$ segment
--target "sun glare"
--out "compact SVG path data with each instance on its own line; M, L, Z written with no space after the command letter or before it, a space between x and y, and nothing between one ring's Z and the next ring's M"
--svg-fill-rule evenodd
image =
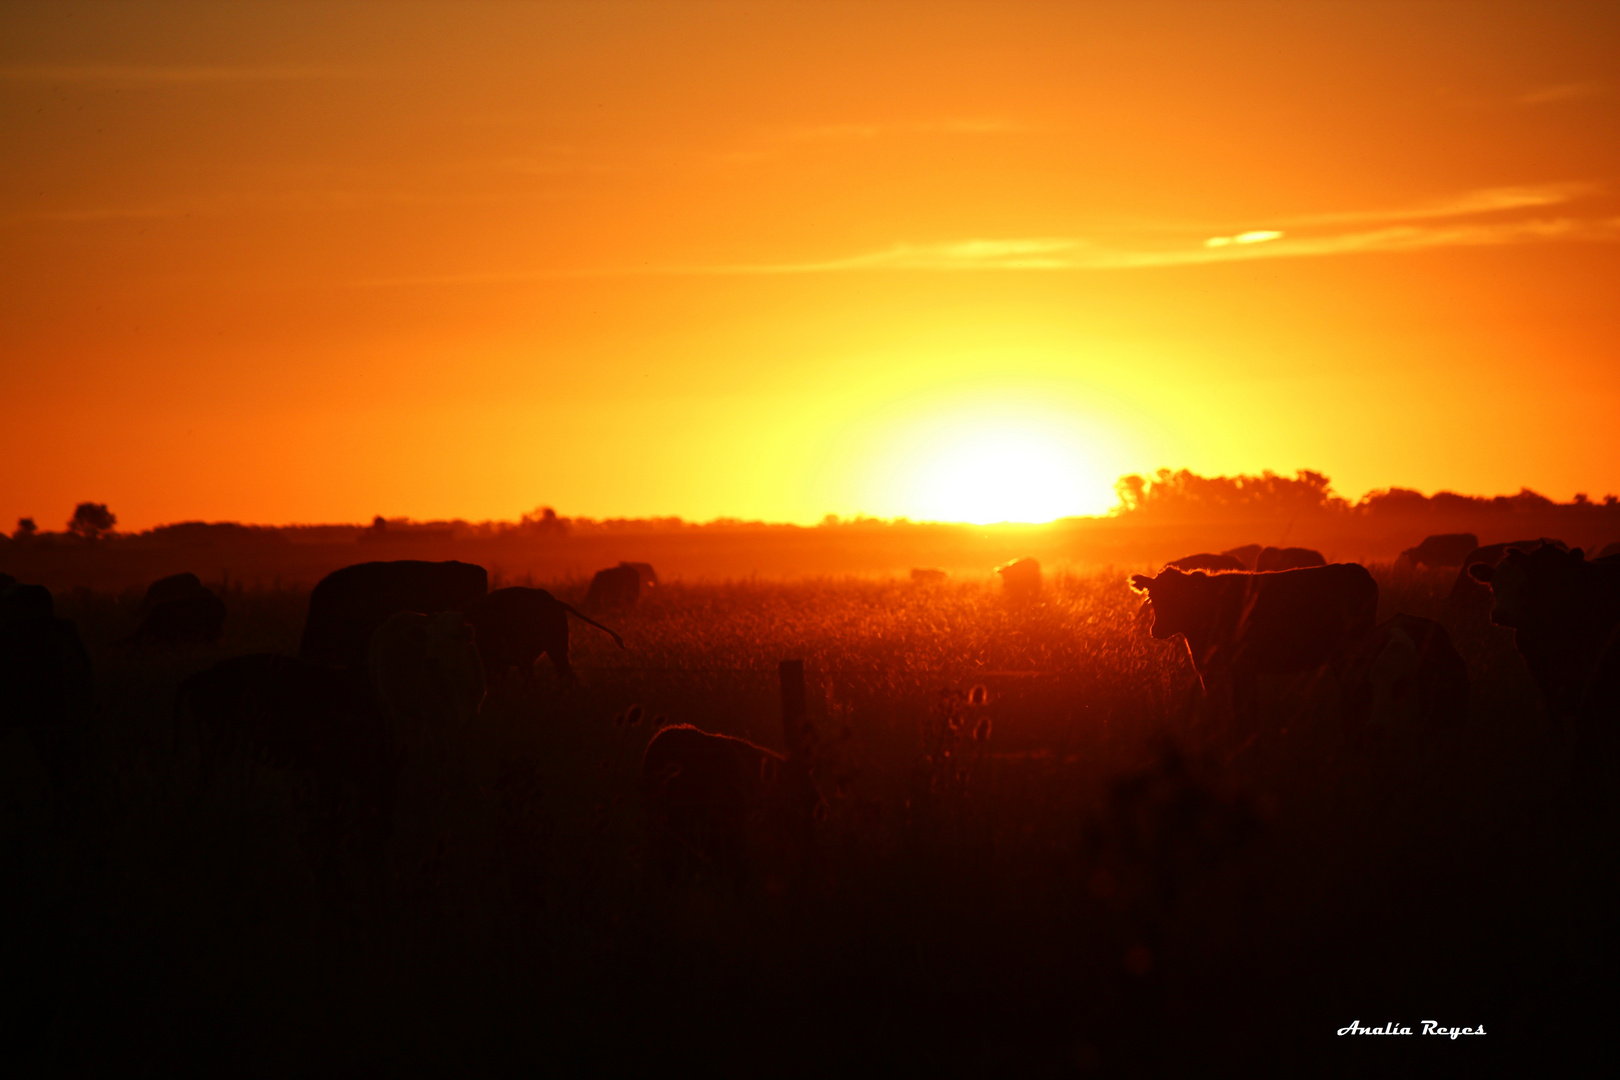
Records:
M1048 522L1061 517L1098 512L1097 481L1084 454L1074 440L1039 430L1010 428L964 431L921 456L909 485L915 515L927 519L987 524L1001 522Z

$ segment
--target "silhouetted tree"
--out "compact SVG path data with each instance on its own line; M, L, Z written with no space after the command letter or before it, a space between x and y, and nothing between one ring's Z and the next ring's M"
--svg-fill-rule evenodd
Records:
M520 532L528 534L548 534L561 535L566 533L568 528L567 519L559 518L554 509L550 507L541 507L528 514L523 514L518 527Z
M96 540L104 533L109 532L116 524L117 518L108 508L106 504L84 502L77 505L73 515L67 525L69 531L88 540Z
M14 539L29 539L34 537L38 531L37 525L32 517L20 517L13 535Z
M1259 475L1205 477L1187 470L1159 469L1151 481L1137 475L1124 476L1116 485L1121 514L1142 514L1197 518L1258 515L1290 515L1348 509L1346 501L1333 493L1329 477L1309 470L1298 471L1292 479L1267 470Z

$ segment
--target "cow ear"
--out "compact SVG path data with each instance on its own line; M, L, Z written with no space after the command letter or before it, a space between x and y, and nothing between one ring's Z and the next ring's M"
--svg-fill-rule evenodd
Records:
M1135 591L1141 593L1147 592L1155 579L1147 575L1139 574L1131 576L1129 580L1130 587Z
M1481 563L1477 563L1471 565L1468 569L1469 576L1478 581L1485 583L1489 583L1492 579L1494 572L1494 568L1487 564Z

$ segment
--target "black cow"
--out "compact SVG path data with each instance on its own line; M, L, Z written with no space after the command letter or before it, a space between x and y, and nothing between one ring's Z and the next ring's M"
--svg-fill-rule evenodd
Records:
M1294 547L1283 548L1266 547L1258 555L1255 566L1256 571L1280 571L1325 566L1326 559L1316 550Z
M1208 574L1167 568L1156 577L1135 574L1129 581L1133 589L1147 595L1153 616L1152 635L1159 640L1182 634L1197 671L1218 711L1244 712L1254 709L1259 674L1294 674L1318 671L1343 657L1347 649L1372 629L1376 621L1378 586L1366 569L1358 564L1335 564L1287 571Z
M1428 536L1418 545L1403 551L1399 558L1414 568L1425 566L1438 568L1462 566L1469 555L1479 547L1477 537L1470 533L1442 534Z
M227 610L222 600L210 590L198 584L198 591L179 598L162 599L152 606L135 632L116 644L128 647L152 645L173 647L216 644L222 639Z
M1588 562L1580 548L1568 551L1549 543L1527 550L1511 547L1494 567L1480 562L1469 567L1470 577L1489 585L1492 595L1492 622L1514 629L1515 644L1535 680L1550 713L1555 717L1581 716L1614 722L1613 707L1620 694L1616 681L1616 657L1620 655L1620 560L1609 558Z
M184 572L157 580L149 586L137 611L138 615L144 615L159 604L174 600L181 600L205 591L205 587L197 575L190 572Z
M650 742L643 757L640 792L654 846L666 870L710 870L735 879L751 871L768 872L802 858L810 841L812 823L823 801L807 770L780 754L743 739L707 732L685 724L661 728Z
M1015 601L1030 601L1040 594L1042 583L1041 567L1036 559L1027 556L1014 559L997 567L995 572L1001 577L1004 591L1007 597Z
M1446 611L1449 618L1457 618L1466 616L1483 617L1488 609L1491 591L1470 573L1471 567L1478 565L1494 567L1502 560L1508 550L1516 548L1522 551L1529 551L1545 543L1563 549L1568 549L1562 540L1544 538L1497 543L1478 547L1465 556L1446 600Z
M1222 554L1236 558L1243 562L1245 568L1251 570L1256 569L1258 559L1264 547L1258 544L1249 544L1224 551Z
M1470 684L1466 666L1443 626L1432 620L1407 614L1397 614L1379 624L1356 647L1346 670L1347 715L1372 733L1393 733L1431 726L1457 725L1466 720L1470 694Z
M371 636L388 618L400 611L431 613L461 609L489 592L487 574L482 566L453 561L437 562L404 560L353 565L328 574L313 589L298 656L314 663L365 668Z
M477 643L489 677L492 681L501 678L512 667L518 667L525 679L532 679L534 665L542 653L549 656L559 676L565 683L572 684L576 679L569 662L569 630L567 618L570 614L609 634L621 649L625 648L623 640L617 633L541 589L522 587L501 588L466 604L461 608L475 630Z
M1223 571L1242 571L1250 569L1243 560L1233 555L1223 554L1202 553L1182 557L1168 562L1164 566L1190 572L1197 570L1214 572Z
M642 593L644 581L643 573L633 564L622 563L616 567L600 570L594 575L584 602L586 606L596 610L607 608L626 608L635 606Z
M365 668L334 668L280 655L254 654L227 659L184 680L176 694L177 726L193 730L201 746L205 775L213 776L226 761L241 757L273 768L305 774L312 780L315 799L314 830L327 838L339 833L373 846L386 837L392 818L395 787L402 761L401 742L372 690Z
M23 728L58 790L71 781L93 708L93 676L91 662L73 622L54 616L54 599L43 586L17 584L14 579L0 588L0 739L17 727Z

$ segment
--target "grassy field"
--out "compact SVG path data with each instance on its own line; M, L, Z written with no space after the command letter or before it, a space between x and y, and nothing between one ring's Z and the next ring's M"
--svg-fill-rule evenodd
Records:
M1335 685L1266 684L1258 721L1235 731L1203 727L1186 652L1145 635L1123 570L1051 580L1039 604L1013 607L985 585L838 581L672 586L615 624L630 648L575 625L579 689L559 689L543 660L537 683L493 686L477 730L454 733L460 770L382 858L310 858L308 780L237 760L212 782L201 776L195 739L172 719L173 691L183 677L229 655L296 649L307 592L229 590L227 640L212 650L127 655L109 644L132 629L137 595L59 595L92 650L98 684L89 774L75 799L56 798L20 736L0 746L3 964L13 988L5 1053L27 1073L157 1075L200 1064L241 1076L350 1068L385 1074L488 1071L503 1066L603 1073L707 1059L720 1070L769 1075L852 1069L994 1075L1204 1075L1240 1066L1250 1075L1361 1076L1384 1063L1458 1066L1592 1039L1611 995L1614 844L1601 794L1572 755L1570 735L1545 721L1509 637L1475 612L1452 623L1474 684L1469 725L1368 743L1342 724ZM789 656L806 661L818 780L829 802L814 867L738 880L656 873L634 787L655 721L686 722L781 748L776 663ZM1439 616L1451 573L1397 575L1378 567L1383 611ZM1485 1025L1487 1039L1345 1039L1334 1034L1352 1021Z

